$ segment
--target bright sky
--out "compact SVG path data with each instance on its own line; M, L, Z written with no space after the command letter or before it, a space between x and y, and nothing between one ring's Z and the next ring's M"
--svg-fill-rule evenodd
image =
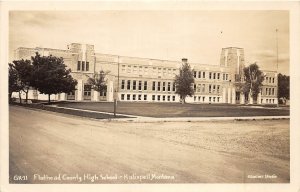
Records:
M220 61L221 48L231 46L245 48L245 54L246 64L252 63L256 61L261 68L267 70L276 70L276 27L278 31L279 72L289 75L289 11L283 11L179 11L162 11L97 11L93 12L89 11L11 11L9 19L9 30L10 60L13 60L13 50L19 47L38 47L36 46L62 49L66 49L68 44L75 42L91 44L95 45L96 52L103 53L159 59L180 61L184 57L188 58L190 63L198 63L218 65Z

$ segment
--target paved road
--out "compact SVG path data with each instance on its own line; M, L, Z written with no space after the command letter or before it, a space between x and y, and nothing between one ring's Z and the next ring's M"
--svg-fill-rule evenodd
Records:
M42 111L37 111L14 106L10 106L10 182L15 183L92 183L94 178L94 183L228 183L259 182L289 182L289 120L251 121L236 122L230 121L209 123L205 122L177 122L155 123L128 123L101 121L88 119ZM23 176L21 181L15 176Z

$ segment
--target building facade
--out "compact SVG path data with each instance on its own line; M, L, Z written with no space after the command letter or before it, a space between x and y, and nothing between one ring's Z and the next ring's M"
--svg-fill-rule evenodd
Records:
M121 101L140 102L179 102L180 98L175 92L176 88L174 82L175 75L179 73L182 62L187 62L187 60L177 61L173 61L132 57L95 53L93 45L73 43L68 45L66 50L46 48L27 48L21 47L15 50L15 59L30 59L37 51L43 56L47 56L52 55L58 57L62 57L67 67L71 69L73 78L77 79L78 83L75 91L68 94L64 93L52 95L51 99L55 100L94 101L113 101L115 98ZM252 97L243 94L239 87L241 83L245 64L244 50L242 48L228 47L221 50L220 65L211 65L190 63L194 73L194 77L195 81L194 85L195 94L191 97L187 97L186 101L190 103L221 103L238 104L253 103ZM257 100L257 104L277 104L277 79L276 72L272 71L263 71L265 76L262 88ZM99 73L100 69L107 73L107 91L101 93L94 91L88 83L88 78L93 76L94 73ZM34 99L48 99L45 95L37 93L39 92L32 89L29 94L29 98Z

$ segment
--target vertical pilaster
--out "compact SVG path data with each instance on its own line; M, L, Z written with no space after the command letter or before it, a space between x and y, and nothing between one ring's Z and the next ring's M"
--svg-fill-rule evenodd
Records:
M245 104L245 97L244 93L241 92L240 95L240 104Z
M83 80L81 79L78 80L77 89L77 101L82 101L83 99Z
M226 103L226 89L227 88L223 87L222 92L223 93L222 100L223 103Z
M228 95L227 103L231 103L231 87L228 87L228 93L227 91Z
M113 94L114 89L113 82L112 80L109 80L107 88L107 101L111 101L111 102L114 100L113 97L114 92Z
M261 104L261 93L259 93L257 97L257 104Z
M94 90L93 91L93 101L99 101L99 92Z
M236 92L235 87L232 87L232 102L230 103L235 104L236 104Z

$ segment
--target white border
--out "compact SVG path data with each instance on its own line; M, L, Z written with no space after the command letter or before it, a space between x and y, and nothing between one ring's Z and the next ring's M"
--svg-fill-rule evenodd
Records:
M300 4L298 1L288 2L279 1L273 2L241 2L237 1L233 2L210 2L206 1L202 2L192 1L188 2L178 1L173 2L169 1L154 2L146 1L132 2L128 1L116 2L98 2L94 1L90 2L60 2L56 1L52 2L0 2L0 25L1 33L0 74L1 81L0 86L0 98L1 146L1 180L0 191L7 192L20 191L24 192L41 191L103 191L170 191L221 191L225 192L244 191L259 191L274 192L291 191L300 192L300 133L299 129L300 121L298 110L300 108L299 101L300 93L297 84L300 80L300 61L299 57L300 53ZM291 100L290 141L291 145L290 184L116 184L78 184L74 185L68 184L8 184L8 128L7 79L8 47L8 11L12 10L290 10L290 62L291 90Z

